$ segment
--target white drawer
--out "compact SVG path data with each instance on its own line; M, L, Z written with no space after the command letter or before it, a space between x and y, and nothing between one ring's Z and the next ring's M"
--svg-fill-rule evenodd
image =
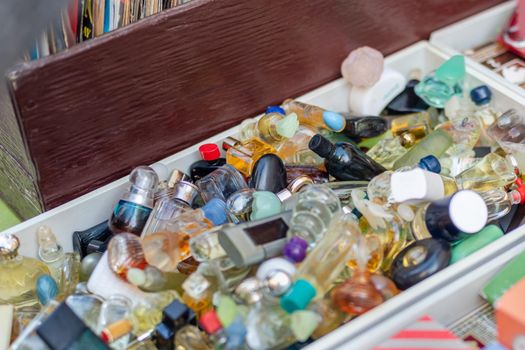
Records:
M516 5L516 1L508 1L499 5L433 32L430 37L430 43L449 55L463 54L466 50L482 46L495 41L503 28L506 26ZM467 58L467 61L470 66L495 80L498 83L524 96L525 96L525 89L508 81L498 74L471 59Z
M519 228L496 242L430 278L355 320L343 326L309 346L308 349L333 349L339 346L346 349L363 349L359 344L367 344L380 338L374 329L383 329L385 338L388 333L394 333L387 327L381 328L388 320L399 315L404 310L436 292L439 288L449 285L491 258L513 247L519 242L525 241L525 228ZM21 241L20 254L36 256L36 239L35 230L39 225L46 224L53 228L65 250L72 250L71 235L73 231L86 229L108 219L114 206L127 185L127 178L123 178L20 224L5 231L18 235ZM386 58L386 65L407 75L411 69L418 68L426 73L438 67L448 56L426 42L422 41L404 49ZM341 78L300 97L301 101L311 103L329 109L342 112L347 110L347 98L348 88ZM525 114L525 98L497 84L492 86L494 105L498 108L514 108ZM178 169L186 171L191 163L199 159L198 144L160 161L170 169ZM469 87L474 87L481 84L491 85L491 80L477 71L467 66ZM237 134L236 127L201 142L219 143L223 138ZM366 336L370 338L367 343L363 341ZM349 339L351 343L345 344Z

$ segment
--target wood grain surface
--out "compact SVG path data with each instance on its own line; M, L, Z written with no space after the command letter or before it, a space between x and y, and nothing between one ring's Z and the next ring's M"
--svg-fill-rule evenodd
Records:
M323 0L316 1L282 0L196 0L190 3L148 18L138 23L77 46L64 53L19 66L10 75L9 82L19 121L32 160L35 165L42 199L47 210L126 174L137 165L151 163L206 138L264 110L266 106L303 93L338 77L340 63L350 50L363 45L376 47L386 55L427 37L434 30L502 2L502 0Z

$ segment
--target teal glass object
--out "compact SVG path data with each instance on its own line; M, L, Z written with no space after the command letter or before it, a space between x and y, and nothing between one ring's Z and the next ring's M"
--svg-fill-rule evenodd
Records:
M282 210L282 204L278 197L274 193L267 191L258 191L253 194L252 211L250 217L251 221L259 220L279 214Z
M435 71L424 77L422 81L415 86L415 93L428 104L437 108L443 108L447 101L454 95L461 95L463 91L463 83L465 76L465 60L463 55L455 55L438 67Z
M48 305L49 301L53 299L57 296L59 291L58 286L56 282L50 275L44 274L39 277L36 282L36 292L39 302L43 305Z

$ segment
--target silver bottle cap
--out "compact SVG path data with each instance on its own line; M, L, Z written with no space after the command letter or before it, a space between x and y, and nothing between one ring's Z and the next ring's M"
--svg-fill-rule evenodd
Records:
M287 273L281 270L274 270L267 275L264 281L266 288L270 295L275 296L273 297L278 297L284 294L288 291L292 284L292 280L291 276Z
M263 295L262 291L263 283L256 278L252 277L244 280L235 288L234 292L234 296L240 301L245 304L250 305L256 303L262 299Z
M178 183L182 181L190 182L190 177L185 173L177 169L175 169L172 173L168 181L168 187L172 188Z
M232 137L228 137L224 139L222 145L223 150L227 151L229 149L237 145L240 141Z
M195 201L201 196L199 188L193 184L189 182L185 181L180 181L175 185L173 193L171 198L175 198L180 200L186 203L191 207L192 207Z
M0 234L0 258L7 259L11 259L16 257L20 243L19 239L15 235L9 234Z
M305 186L309 185L313 185L314 183L313 179L306 175L302 175L298 177L291 181L287 187L287 189L293 193L296 193L302 190Z
M286 188L276 193L276 195L283 204L286 200L287 200L291 198L293 194L289 189Z

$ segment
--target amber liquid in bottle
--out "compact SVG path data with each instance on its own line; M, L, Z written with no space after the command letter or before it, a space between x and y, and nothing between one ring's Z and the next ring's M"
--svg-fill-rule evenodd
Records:
M253 139L245 142L238 142L228 149L226 155L226 162L231 165L244 175L244 176L249 177L254 165L259 158L268 153L276 153L275 148L258 139Z

